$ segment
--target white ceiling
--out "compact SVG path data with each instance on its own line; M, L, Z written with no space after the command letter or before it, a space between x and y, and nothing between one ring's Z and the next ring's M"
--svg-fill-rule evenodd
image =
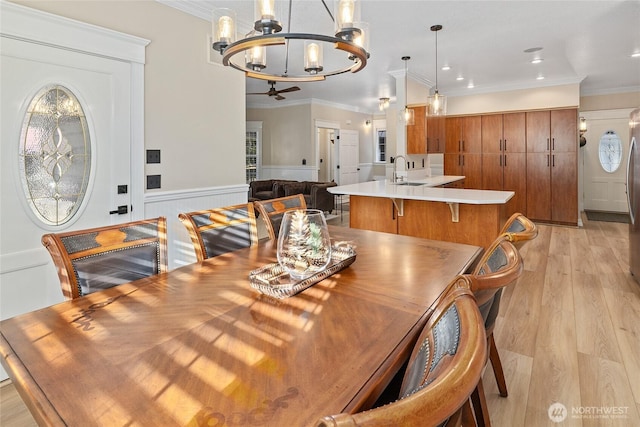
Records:
M455 96L580 82L581 96L640 90L640 57L632 59L631 54L640 52L640 0L560 1L482 1L437 1L361 0L362 20L369 23L371 36L369 48L370 56L367 66L360 72L333 76L322 82L278 82L276 90L298 85L302 90L283 94L287 99L279 101L269 96L247 95L247 106L284 106L310 99L348 106L355 111L377 112L378 98L389 97L395 102L395 76L404 75L403 55L411 56L408 66L410 79L433 88L436 79L435 52L435 34L428 28L437 23L444 27L438 34L438 66L450 65L449 71L438 70L438 87L441 94ZM157 0L163 3L207 20L211 19L211 11L218 6L236 9L239 34L246 34L253 25L253 0ZM291 32L333 34L333 24L321 0L294 0L291 15ZM247 78L247 92L266 92L269 88L266 81ZM278 17L287 31L289 1L277 0ZM267 57L267 70L275 74L281 73L277 60ZM537 54L544 60L539 64L530 64L535 54L523 51L536 47L542 48ZM291 49L290 64L302 61L302 54ZM325 0L332 13L334 0ZM325 47L325 63L330 54ZM219 54L214 52L215 61L219 61ZM471 81L474 85L473 89L466 88ZM543 75L545 80L537 80L538 75Z

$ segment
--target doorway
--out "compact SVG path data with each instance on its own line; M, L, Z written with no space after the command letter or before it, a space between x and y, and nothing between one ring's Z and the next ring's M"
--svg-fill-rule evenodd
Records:
M144 60L147 41L6 2L1 2L3 33L0 48L2 63L0 82L2 88L0 125L2 141L1 149L2 220L0 238L0 313L6 318L62 301L58 278L49 255L40 242L41 235L47 232L86 228L137 219L143 215L143 177L144 121L131 119L143 115ZM21 182L21 174L31 173L20 170L19 149L22 127L30 102L38 92L51 85L63 86L76 96L87 118L92 154L90 178L82 204L70 220L59 226L44 223L32 212ZM51 45L51 31L58 35L56 45ZM24 39L24 28L29 28L29 39ZM52 146L47 146L49 151L41 149L42 153L51 155ZM63 138L54 141L62 148ZM114 56L113 52L121 52L123 57ZM90 49L85 40L93 40ZM59 179L61 168L56 168Z
M628 212L626 193L626 163L629 151L629 116L631 109L591 111L580 113L587 121L587 132L584 136L587 140L587 144L581 148L582 178L583 210L587 210L624 213ZM600 139L609 132L614 132L622 142L622 163L615 170L609 171L605 170L600 162Z
M317 180L323 182L337 181L335 171L337 157L336 138L340 131L340 127L339 123L320 120L315 120L316 170L317 176Z

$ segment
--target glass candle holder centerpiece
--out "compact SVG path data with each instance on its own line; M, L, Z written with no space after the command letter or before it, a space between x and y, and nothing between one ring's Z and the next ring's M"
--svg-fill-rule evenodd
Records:
M282 219L277 244L277 257L280 265L293 279L302 280L325 269L331 260L331 243L326 220L322 211L315 209L302 209L285 212Z

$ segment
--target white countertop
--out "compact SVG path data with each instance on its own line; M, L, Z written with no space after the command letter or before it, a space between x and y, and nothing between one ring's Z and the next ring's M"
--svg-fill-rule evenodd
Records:
M394 199L417 200L469 204L504 204L513 197L514 191L502 191L467 189L435 187L465 178L462 176L444 176L432 177L408 181L412 183L423 183L418 186L393 184L387 180L381 181L371 181L341 186L329 187L328 191L333 194L391 198Z

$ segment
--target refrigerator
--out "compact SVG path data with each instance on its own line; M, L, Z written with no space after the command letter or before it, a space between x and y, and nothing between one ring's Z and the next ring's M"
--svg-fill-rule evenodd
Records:
M627 178L626 187L630 218L629 229L629 243L630 271L636 282L640 283L640 176L640 108L633 111L630 116L630 136L629 155L627 163Z

